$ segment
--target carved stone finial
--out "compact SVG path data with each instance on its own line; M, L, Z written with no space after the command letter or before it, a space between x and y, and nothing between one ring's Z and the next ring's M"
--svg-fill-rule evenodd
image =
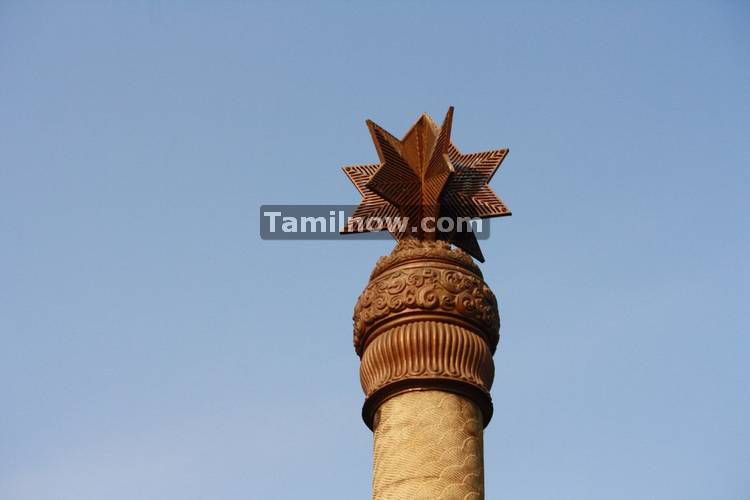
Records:
M362 221L373 218L404 218L412 223L403 228L387 227L396 239L444 240L453 243L480 261L485 261L473 232L458 232L426 231L420 222L428 218L449 218L456 222L458 218L482 218L512 215L510 211L487 185L509 151L502 149L463 155L452 143L450 138L454 109L450 107L442 124L438 125L426 114L422 115L400 141L372 121L367 121L381 164L344 167L344 171L364 197L349 221ZM369 225L351 223L342 231L346 233L366 231Z

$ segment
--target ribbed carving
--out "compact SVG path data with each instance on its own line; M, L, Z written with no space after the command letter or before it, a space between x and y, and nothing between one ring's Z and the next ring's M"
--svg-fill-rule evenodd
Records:
M478 387L484 391L489 391L494 377L494 368L490 351L485 341L479 336L464 328L452 324L434 321L419 321L398 326L380 335L369 345L362 358L360 369L361 383L367 398L382 387L404 379L426 378L437 379L441 378L462 381Z

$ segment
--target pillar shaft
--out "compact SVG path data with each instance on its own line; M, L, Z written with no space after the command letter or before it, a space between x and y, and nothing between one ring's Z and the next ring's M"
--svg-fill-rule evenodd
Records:
M373 500L407 499L418 500L484 499L483 471L483 428L482 413L474 403L465 397L444 391L429 390L402 393L388 400L379 407L375 415L374 426Z

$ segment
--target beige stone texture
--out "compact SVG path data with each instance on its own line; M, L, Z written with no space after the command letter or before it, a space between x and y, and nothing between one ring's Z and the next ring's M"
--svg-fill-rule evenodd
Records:
M477 405L465 397L448 392L433 390L418 390L401 394L389 399L379 407L375 416L374 429L373 500L475 500L484 499L483 455L483 427L482 414Z

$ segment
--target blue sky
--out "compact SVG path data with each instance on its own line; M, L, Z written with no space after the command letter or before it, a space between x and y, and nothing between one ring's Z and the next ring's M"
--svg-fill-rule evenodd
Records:
M512 151L491 184L515 214L494 223L492 237L483 243L485 276L501 301L502 343L496 361L495 416L484 434L488 499L750 499L750 341L747 328L748 180L750 122L750 8L743 2L311 3L171 2L0 3L0 497L7 500L316 498L333 499L369 498L371 435L359 418L362 400L351 336L352 308L377 257L391 251L392 241L263 242L257 234L260 204L359 202L340 166L377 160L364 120L373 119L399 136L424 110L439 119L450 104L456 107L452 140L465 152L507 147Z

